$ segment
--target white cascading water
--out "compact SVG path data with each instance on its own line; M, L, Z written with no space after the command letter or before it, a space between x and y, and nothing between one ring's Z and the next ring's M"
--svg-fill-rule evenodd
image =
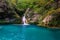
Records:
M23 21L23 25L28 25L26 22L26 20L25 16L23 16L22 21Z

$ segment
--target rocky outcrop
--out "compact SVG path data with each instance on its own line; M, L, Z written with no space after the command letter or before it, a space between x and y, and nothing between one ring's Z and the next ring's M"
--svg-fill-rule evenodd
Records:
M59 22L60 18L59 19L60 15L60 12L56 12L58 13L54 13L50 15L45 17L42 22L43 22L43 23L46 27L47 25L52 27L55 26L56 26L56 27L60 25L60 20Z
M13 10L10 6L8 2L5 0L0 0L0 19L10 18L14 18L13 15L15 15Z
M38 22L40 15L40 14L32 12L34 11L29 11L29 13L28 13L26 18L27 18L28 23L34 23L32 24L38 23Z
M9 2L7 0L0 0L0 25L2 23L3 24L4 23L5 24L5 23L10 23L11 21L12 23L16 22L18 18L17 17L17 14L14 9L13 6L9 5ZM21 20L19 19L19 20ZM19 22L20 22L20 21Z
M50 15L48 16L47 16L43 19L42 23L43 21L44 25L48 25L50 21L51 21L53 17Z

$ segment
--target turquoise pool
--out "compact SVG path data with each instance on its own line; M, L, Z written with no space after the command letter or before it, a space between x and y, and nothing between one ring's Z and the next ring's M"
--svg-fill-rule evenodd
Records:
M41 27L39 27L35 25L0 25L0 40L60 40L60 29L52 29Z

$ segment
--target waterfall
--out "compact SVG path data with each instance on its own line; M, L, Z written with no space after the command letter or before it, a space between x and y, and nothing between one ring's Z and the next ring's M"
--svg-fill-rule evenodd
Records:
M22 19L23 25L29 25L26 23L26 19L24 15Z

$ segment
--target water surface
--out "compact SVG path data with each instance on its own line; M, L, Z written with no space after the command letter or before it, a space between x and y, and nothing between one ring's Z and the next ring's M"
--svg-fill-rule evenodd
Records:
M49 28L39 27L35 25L0 25L0 40L60 40L60 29L51 29Z

